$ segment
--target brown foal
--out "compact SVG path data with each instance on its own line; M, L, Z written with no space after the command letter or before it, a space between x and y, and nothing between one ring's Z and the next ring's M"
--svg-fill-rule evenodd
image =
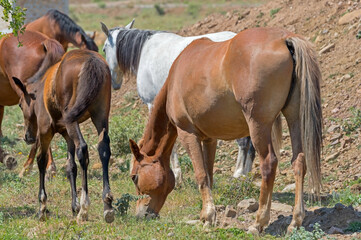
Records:
M25 119L26 134L37 139L40 149L37 159L40 175L39 199L40 205L39 216L41 220L45 219L47 198L44 179L47 160L47 150L55 133L59 133L65 138L68 148L67 175L71 185L72 201L72 210L75 215L78 211L77 221L87 220L90 201L88 195L87 170L89 162L88 148L79 128L79 124L87 119L91 119L97 130L99 138L98 150L103 169L103 189L104 215L105 221L109 223L114 220L114 210L112 206L112 196L109 184L108 167L110 155L110 140L108 134L108 120L110 107L111 89L110 71L105 61L98 53L87 50L74 50L65 54L62 59L51 59L47 65L52 65L48 70L42 69L25 84L15 77L13 79L19 90L20 103ZM79 160L82 171L82 189L80 206L77 198L76 185L77 168L75 162L75 152ZM37 135L34 131L30 129L37 129Z

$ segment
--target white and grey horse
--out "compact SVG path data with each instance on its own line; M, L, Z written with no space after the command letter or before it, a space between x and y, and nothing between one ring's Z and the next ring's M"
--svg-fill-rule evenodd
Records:
M205 37L217 42L224 41L232 38L237 34L227 31L197 36L187 37L183 37L176 34L162 31L132 29L135 19L125 27L116 27L109 30L106 25L101 22L102 30L107 37L103 50L106 56L106 60L110 67L112 80L112 85L115 90L121 87L124 73L131 72L137 76L137 88L139 96L148 106L150 112L152 108L152 102L163 85L167 77L173 62L186 46L190 44L193 40ZM255 151L249 137L237 140L239 149L235 172L233 176L237 178L242 175L245 175L252 170L252 165L255 155ZM178 185L181 181L181 170L176 152L173 148L171 164Z

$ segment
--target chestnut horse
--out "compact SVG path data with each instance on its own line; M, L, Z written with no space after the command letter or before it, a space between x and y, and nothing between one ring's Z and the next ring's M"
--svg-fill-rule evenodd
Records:
M87 49L92 50L98 52L98 48L93 39L88 36L81 27L76 24L70 17L63 13L55 9L51 9L43 16L25 25L26 29L28 30L41 32L42 33L53 39L55 39L60 42L66 52L69 43L71 43L75 46L81 49Z
M262 180L258 210L255 222L249 229L254 234L261 232L270 220L270 211L273 187L278 162L271 136L272 125L280 112L285 116L290 132L293 153L292 162L296 185L293 218L288 230L301 226L305 213L303 198L303 181L307 170L309 174L310 186L315 193L319 194L321 186L320 155L322 136L322 119L320 89L321 74L315 53L312 49L310 43L300 36L284 30L273 28L256 28L243 31L230 40L218 43L205 38L193 41L179 56L173 64L165 84L156 98L152 112L143 137L143 141L140 147L131 139L130 146L135 159L131 176L135 184L138 194L146 194L150 196L137 201L137 215L158 214L168 195L174 187L174 176L169 166L169 158L175 141L178 135L193 163L197 182L202 196L203 205L200 218L210 224L215 222L216 212L211 191L213 180L213 169L216 145L216 139L230 140L250 136L259 155Z
M4 113L4 106L11 106L19 103L19 99L18 95L20 93L11 78L14 76L23 80L24 82L38 71L42 64L52 58L60 57L63 55L64 51L61 45L56 41L40 33L26 30L23 34L20 34L18 38L13 36L13 34L6 34L0 41L0 136L2 135L1 126ZM36 153L36 144L34 144L29 154L29 158L20 174L20 177L30 169ZM17 161L13 158L2 159L4 154L2 149L0 147L0 161L4 161L5 164L10 165L15 165ZM55 171L55 166L52 161L51 152L49 152L49 171ZM30 139L29 136L24 137L28 143L34 143L35 139ZM23 46L19 48L17 42L22 41ZM12 160L12 164L5 162L8 160Z
M115 219L112 204L113 197L110 191L108 169L110 154L110 140L108 134L108 120L110 107L111 89L111 80L110 71L105 61L98 53L87 50L74 50L65 54L62 59L54 59L48 64L55 64L45 72L40 70L35 76L29 79L27 84L23 84L20 80L14 77L13 79L18 88L20 100L20 105L27 123L26 128L26 134L39 141L40 151L37 159L40 175L39 199L40 203L39 217L41 220L45 219L47 197L44 183L45 169L47 162L47 150L55 133L60 133L66 141L68 149L67 174L71 185L72 201L72 210L74 214L78 212L77 221L87 220L90 201L88 195L87 172L89 161L88 148L79 128L79 124L87 119L91 119L97 130L99 137L98 151L103 167L103 187L104 217L107 222L111 222ZM82 189L80 205L77 198L76 185L77 167L74 159L76 152L82 171ZM39 132L32 132L36 125Z

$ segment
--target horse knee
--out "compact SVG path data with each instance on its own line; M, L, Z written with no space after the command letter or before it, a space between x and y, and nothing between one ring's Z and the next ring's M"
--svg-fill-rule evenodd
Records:
M277 157L273 154L272 153L269 157L262 161L261 162L261 171L262 179L264 179L267 183L269 179L274 177L275 175L278 163L278 161Z

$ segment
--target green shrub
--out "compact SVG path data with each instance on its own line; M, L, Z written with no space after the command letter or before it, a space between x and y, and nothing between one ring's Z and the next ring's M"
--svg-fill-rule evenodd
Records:
M126 155L131 153L129 145L129 139L132 139L136 141L140 140L142 136L144 128L144 119L138 111L131 110L127 115L123 114L123 116L118 115L111 118L110 122L109 133L111 141L111 148L113 157L118 157Z
M270 10L270 15L273 19L275 17L275 13L276 15L281 9L282 8L278 8Z
M154 7L158 15L162 16L165 15L165 11L159 4L155 4Z
M351 117L344 120L343 121L342 127L343 131L347 134L350 134L358 129L360 129L361 127L361 110L354 107L351 107L350 110L352 115Z
M320 227L320 226L317 222L314 226L314 230L311 232L306 231L304 227L300 227L300 229L294 229L290 236L286 237L286 239L291 240L315 240L320 239L324 236L326 235L322 230Z
M344 230L347 231L352 232L356 232L361 231L361 222L355 222L357 221L353 222L350 223L348 228Z
M198 15L201 8L201 5L198 3L197 3L191 2L193 3L189 3L187 9L187 13L193 17L194 18L196 18Z
M254 185L253 180L253 176L250 174L243 179L237 179L232 177L228 178L225 182L217 184L215 188L219 195L218 199L215 200L216 204L229 205L237 205L240 200L250 198L258 198L259 194L259 188Z

